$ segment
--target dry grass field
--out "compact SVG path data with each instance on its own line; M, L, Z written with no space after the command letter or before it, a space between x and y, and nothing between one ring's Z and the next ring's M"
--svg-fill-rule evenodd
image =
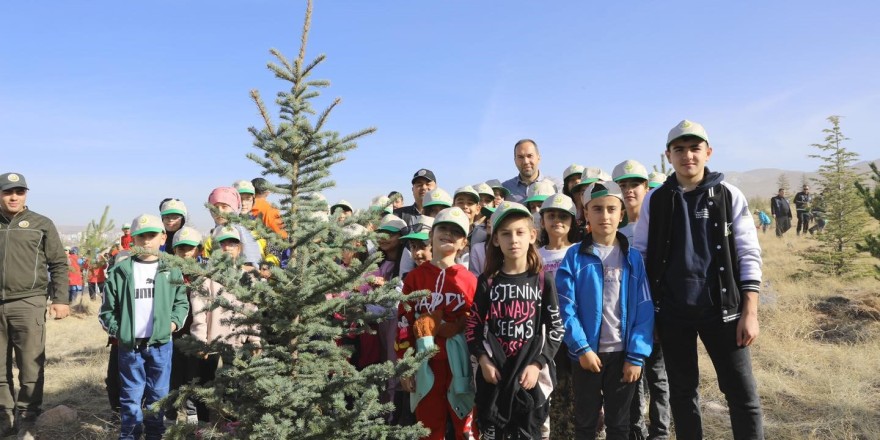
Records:
M813 239L798 239L790 232L787 238L778 241L770 231L761 238L764 249L764 269L766 285L760 312L761 334L753 350L753 362L764 406L767 439L880 439L880 281L870 278L848 281L829 279L814 273L798 258L797 253L813 243ZM96 318L97 304L90 304L87 312L80 311L66 320L48 322L45 411L61 403L77 409L80 424L41 432L41 439L106 439L115 437L115 417L108 407L103 381L109 349L105 348L106 338ZM724 397L719 393L708 356L701 356L703 408L708 439L731 439Z

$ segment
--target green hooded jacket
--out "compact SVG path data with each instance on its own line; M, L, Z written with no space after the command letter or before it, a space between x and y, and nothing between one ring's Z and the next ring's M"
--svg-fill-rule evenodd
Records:
M132 258L127 258L111 268L106 283L105 296L99 315L100 321L110 336L118 339L120 347L135 348L134 325L135 288L133 276ZM160 257L154 284L153 311L153 332L148 341L148 345L167 343L171 338L171 323L176 324L177 330L181 328L188 314L189 302L181 270L174 268L168 268Z

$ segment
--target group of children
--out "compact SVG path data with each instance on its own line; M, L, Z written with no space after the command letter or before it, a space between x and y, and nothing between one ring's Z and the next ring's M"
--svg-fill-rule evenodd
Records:
M256 331L238 328L231 324L237 310L257 311L253 305L244 304L216 281L205 278L200 285L192 285L193 279L178 268L173 268L158 256L163 253L198 262L209 256L212 246L220 249L241 272L241 276L257 280L268 275L257 270L277 257L265 252L266 240L258 240L250 230L240 224L229 224L228 215L247 215L255 218L263 213L252 214L254 187L252 183L242 181L231 187L217 187L208 197L215 223L209 239L204 239L199 231L186 225L187 209L182 201L168 197L159 204L159 215L143 214L124 226L131 245L142 252L120 257L109 270L99 317L112 342L107 382L111 406L120 412L120 439L135 439L144 434L147 439L160 439L165 432L164 418L178 419L178 408L145 416L143 411L175 389L194 380L203 383L212 380L221 359L216 353L187 354L172 342L187 334L206 345L220 339L238 348L247 344L258 347L260 342ZM208 410L196 399L187 399L182 409L187 422L208 421ZM211 307L217 297L222 297L226 307Z
M347 266L366 253L381 252L380 268L365 281L365 288L399 279L403 294L427 290L428 296L377 312L386 317L369 339L358 340L351 360L359 367L404 356L407 351L438 350L413 376L390 381L382 398L396 405L389 424L422 423L430 432L427 439L539 439L551 437L549 406L569 403L555 396L573 395L575 439L595 439L603 417L607 439L668 438L670 402L679 439L702 437L697 396L696 337L701 336L714 361L722 391L728 396L735 438L762 438L759 406L747 348L757 335L757 294L760 284L760 250L743 194L704 167L712 151L703 126L684 120L669 132L666 155L676 172L669 177L651 173L635 160L623 161L609 174L599 169L573 165L565 169L562 189L545 179L531 184L522 204L504 199L510 194L497 179L457 189L452 195L436 186L433 172L422 168L413 177L413 192L421 203L395 209L388 197L376 197L372 206L386 212L375 229L377 241L342 253L338 263ZM193 322L188 332L204 340L212 338L199 333L200 305L183 287L169 287L169 280L183 275L141 255L112 267L101 317L109 333L119 339L123 432L139 432L141 395L146 381L148 406L168 390L159 383L170 368L171 334ZM194 230L183 226L182 202L164 200L160 219L144 214L133 221L134 245L198 259L200 241ZM268 255L244 227L223 227L223 216L215 216L214 242L246 267L259 265ZM242 182L234 188L217 188L208 200L222 212L242 212L241 193L252 189ZM368 229L349 220L353 206L343 200L330 209L350 237L362 236ZM653 406L649 432L643 422L642 379L646 377ZM161 435L161 416L144 420L148 435ZM664 351L675 354L664 366ZM166 299L157 300L161 288Z

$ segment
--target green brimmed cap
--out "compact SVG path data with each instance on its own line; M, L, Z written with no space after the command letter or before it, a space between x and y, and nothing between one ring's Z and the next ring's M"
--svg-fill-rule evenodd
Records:
M132 222L133 227L130 235L135 236L146 233L153 232L160 233L164 232L164 225L158 216L147 214L142 214L134 219Z
M589 185L596 182L613 181L612 176L607 173L599 168L591 167L587 167L583 170L581 181L571 189L573 190L580 187Z
M240 242L241 241L241 237L240 233L237 228L227 225L228 226L216 227L212 235L214 239L217 243L230 239L234 239Z
M194 228L188 226L184 226L174 234L172 242L172 248L176 247L179 245L184 245L199 246L202 240L202 236L199 231Z
M648 188L652 189L657 187L663 185L668 177L667 175L661 172L653 171L648 176Z
M422 215L415 224L410 227L411 232L401 238L401 239L416 240L424 241L429 239L429 232L432 228L435 221L433 217Z
M540 213L553 209L565 211L572 215L576 215L576 208L571 198L565 194L559 193L547 198L543 203L540 209Z
M506 201L503 202L497 207L490 220L493 230L496 230L503 219L514 213L521 213L530 218L533 218L531 213L524 205L514 202Z
M379 231L384 231L392 233L399 233L408 226L407 225L406 222L400 218L392 214L387 214L381 219L379 227L376 229Z
M470 228L469 220L466 214L458 207L452 207L441 210L434 219L432 229L440 224L447 223L456 225L462 230L465 235L467 235Z
M478 204L480 200L480 195L474 187L470 185L466 185L457 189L456 190L453 196L453 200L460 195L468 195L472 197Z
M709 142L708 136L704 128L701 124L687 120L682 120L681 122L671 129L668 135L666 146L668 147L672 141L684 136L695 136L707 142Z
M625 179L635 179L648 180L648 175L647 170L644 165L634 160L627 160L622 162L615 167L612 173L613 181L618 182Z
M588 206L589 202L592 200L608 196L612 196L624 201L622 191L616 182L611 181L607 181L605 182L597 182L590 185L584 192L582 198L584 207Z
M255 188L252 182L247 180L241 180L234 182L232 186L241 194L248 194L255 195Z
M428 192L423 198L423 207L433 206L437 205L441 206L450 207L453 205L453 200L451 196L444 190L440 188L436 188Z
M489 185L487 183L483 182L484 183L479 183L473 186L476 191L477 191L479 195L487 195L493 197L494 197L494 195L493 188Z
M353 211L351 204L347 201L343 199L342 199L330 207L330 212L333 213L335 212L337 208L341 208L346 211Z
M510 191L505 187L504 187L502 182L497 179L493 179L486 182L493 190L496 189L502 190L506 196L510 195Z
M572 164L566 168L563 173L563 182L572 176L577 175L581 175L585 167L577 164Z
M532 183L528 187L525 200L523 200L523 204L526 204L530 202L543 202L550 196L556 193L556 189L554 184L551 180L547 179Z
M187 209L185 205L182 201L175 199L170 199L161 204L160 209L160 215L178 214L185 217L187 214Z

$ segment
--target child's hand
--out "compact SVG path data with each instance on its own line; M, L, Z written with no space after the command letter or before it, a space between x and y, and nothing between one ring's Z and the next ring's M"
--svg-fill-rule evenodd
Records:
M384 285L385 284L385 280L382 276L377 276L372 278L369 282L370 285L374 287L380 287Z
M173 322L171 322L171 331L172 333L176 331L177 329L177 325Z
M621 380L622 383L631 383L635 382L640 379L641 371L642 367L633 365L630 362L624 361L623 374Z
M488 356L484 354L480 358L479 362L483 376L484 380L488 383L493 384L497 384L501 380L501 376L500 372L491 361Z
M521 375L520 380L520 384L522 388L526 390L530 390L536 386L540 371L537 365L533 364L529 364L525 369Z
M401 388L402 386L403 391L411 393L415 392L415 379L412 377L402 377L400 380Z
M594 351L590 350L583 354L579 357L579 361L581 368L591 372L598 373L601 371L602 365L601 361Z

